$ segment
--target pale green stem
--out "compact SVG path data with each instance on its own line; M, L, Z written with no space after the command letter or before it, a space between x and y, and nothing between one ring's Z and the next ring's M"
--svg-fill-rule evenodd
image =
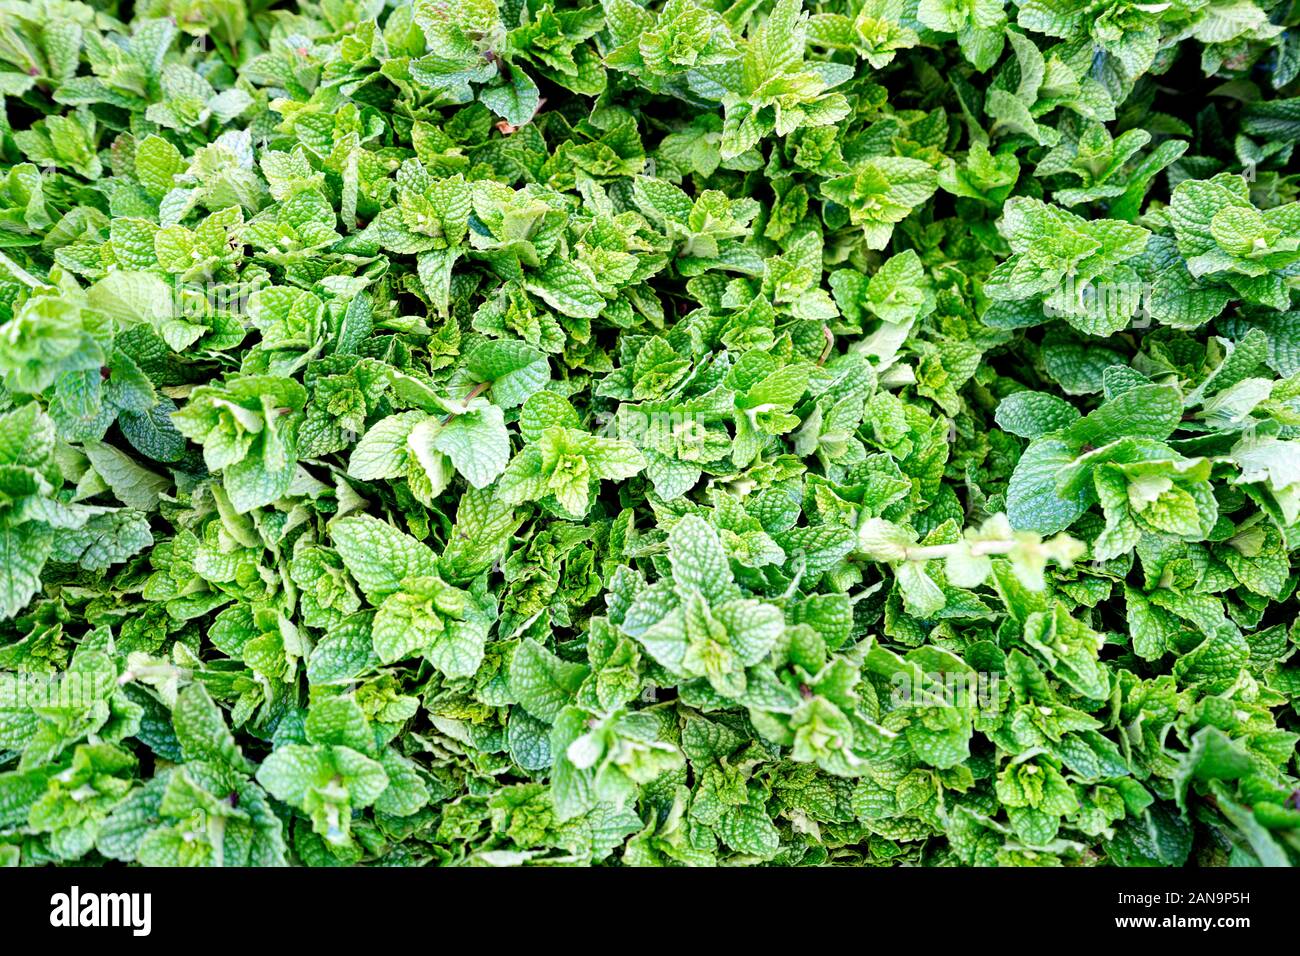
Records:
M905 559L911 561L919 561L951 557L961 553L964 543L959 542L951 544L923 546L911 546L906 549ZM988 540L975 542L969 546L969 553L975 556L984 556L1011 553L1018 543L1012 540Z

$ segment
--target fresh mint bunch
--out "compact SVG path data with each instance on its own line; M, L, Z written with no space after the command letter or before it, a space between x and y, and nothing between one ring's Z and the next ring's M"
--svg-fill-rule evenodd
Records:
M1300 178L1300 23L1295 5L1268 0L1150 4L1108 0L404 0L323 3L0 1L0 864L177 866L1282 866L1300 863L1300 572Z

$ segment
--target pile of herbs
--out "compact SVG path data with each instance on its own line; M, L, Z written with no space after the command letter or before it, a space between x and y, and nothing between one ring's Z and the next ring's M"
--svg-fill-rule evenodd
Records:
M1294 0L775 0L325 0L295 4L261 0L0 0L0 862L219 865L1283 865L1300 861L1296 758L1300 709L1295 550L1300 544L1300 182L1300 12Z

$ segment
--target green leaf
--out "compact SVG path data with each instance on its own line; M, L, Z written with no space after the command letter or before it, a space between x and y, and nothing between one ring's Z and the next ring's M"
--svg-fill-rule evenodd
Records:
M331 526L330 537L347 569L372 603L399 590L404 580L411 577L433 576L436 572L436 558L428 547L383 521L369 516L357 515L339 519Z
M532 716L548 723L553 723L559 714L569 703L590 670L584 665L562 661L534 641L526 640L519 645L511 661L509 681L511 692Z

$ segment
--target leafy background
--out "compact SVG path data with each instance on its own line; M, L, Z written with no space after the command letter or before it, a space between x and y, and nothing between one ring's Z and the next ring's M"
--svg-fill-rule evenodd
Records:
M1292 154L1300 133L1300 14L1294 0L1024 0L666 0L328 0L324 2L0 0L0 859L7 863L278 864L1286 865L1300 858L1296 763L1300 702L1293 550L1300 542L1300 215Z

